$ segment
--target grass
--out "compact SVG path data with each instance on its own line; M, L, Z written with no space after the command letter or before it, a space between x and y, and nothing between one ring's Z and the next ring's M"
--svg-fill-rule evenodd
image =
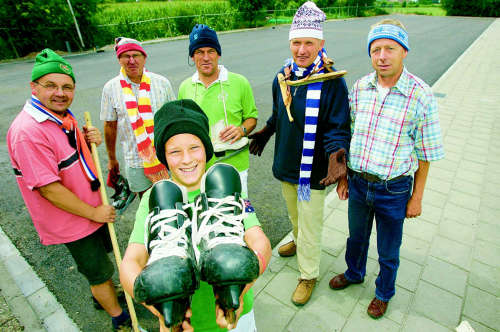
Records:
M126 21L131 22L145 20L155 18L204 14L223 13L230 9L229 1L194 1L172 1L164 2L154 1L150 2L146 1L105 4L100 7L100 11L95 17L96 23L101 24L108 24Z
M247 22L236 9L231 8L229 1L219 0L206 1L196 0L187 0L183 1L146 1L102 4L98 13L94 18L94 27L96 25L95 44L102 45L112 44L115 36L126 36L141 40L148 40L189 34L193 26L198 23L209 25L217 31L222 31L253 26L258 26L280 24L291 24L296 9L282 10L274 12L261 12L253 23ZM355 15L366 16L397 13L439 16L443 16L447 13L439 6L419 7L410 6L406 7L375 7L362 13L357 13L355 7L337 7L323 8L328 19L354 17Z
M97 28L96 41L98 45L112 44L114 37L123 35L140 40L148 40L189 34L193 26L198 23L206 24L218 31L228 30L236 27L238 13L231 8L228 1L182 1L154 2L138 2L116 3L102 5L101 10L94 18L94 23Z
M383 9L389 13L390 14L396 13L403 14L414 14L418 15L439 16L446 16L446 11L442 8L437 6L434 6L430 7L384 7Z

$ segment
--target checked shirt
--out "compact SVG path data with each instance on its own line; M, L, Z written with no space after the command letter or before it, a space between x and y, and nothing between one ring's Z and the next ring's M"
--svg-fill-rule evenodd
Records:
M439 122L437 104L430 87L420 79L404 69L396 85L390 89L388 94L382 98L377 89L377 77L376 72L371 73L356 81L349 96L352 138L348 165L353 171L370 173L387 180L403 175L413 175L418 168L418 160L429 161L438 160L444 157L444 152Z

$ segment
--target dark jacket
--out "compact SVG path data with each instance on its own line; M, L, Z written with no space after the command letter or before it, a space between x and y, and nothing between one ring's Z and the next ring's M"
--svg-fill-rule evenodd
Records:
M339 78L334 80L324 81L322 86L317 130L311 177L311 189L325 189L319 182L327 175L328 161L329 155L341 148L345 148L347 156L349 150L350 136L350 120L348 96L348 92L344 78ZM303 144L305 113L305 105L307 89L307 85L291 87L292 102L290 108L294 122L289 121L277 78L276 76L272 84L273 101L273 112L266 124L276 132L273 168L273 174L278 180L299 184L300 167ZM296 81L296 77L292 72L291 79ZM284 73L282 68L279 73Z

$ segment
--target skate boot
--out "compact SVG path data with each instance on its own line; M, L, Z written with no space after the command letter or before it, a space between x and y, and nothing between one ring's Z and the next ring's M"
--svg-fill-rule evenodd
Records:
M128 182L122 175L118 175L116 182L114 185L115 193L111 197L113 201L111 205L117 209L119 214L123 213L126 209L133 201L136 195L135 193L131 192Z
M187 203L187 194L184 187L180 187L170 180L162 180L153 185L149 200L149 214L145 223L145 244L150 256L146 266L137 278L134 284L134 296L137 301L152 305L164 316L166 326L176 328L184 320L185 312L189 308L191 296L199 286L199 276L197 271L195 258L191 244L191 221L183 209L183 203Z
M202 279L212 285L214 292L218 297L218 303L225 313L226 319L232 325L235 321L235 311L240 305L239 297L246 284L250 283L259 276L259 261L255 254L247 247L243 239L244 233L243 219L247 216L244 211L245 204L241 196L241 182L238 171L231 165L219 163L212 166L204 175L201 182L201 194L195 200L196 207L193 215L197 216L196 222L193 220L193 243Z

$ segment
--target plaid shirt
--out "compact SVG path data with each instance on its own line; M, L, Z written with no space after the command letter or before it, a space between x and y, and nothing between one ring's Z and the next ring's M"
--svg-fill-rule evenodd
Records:
M373 174L385 180L394 178L401 175L413 175L418 168L418 160L429 161L440 159L444 157L444 152L438 115L437 104L430 87L420 79L404 69L396 85L390 89L385 98L380 98L377 88L377 76L375 72L369 74L357 81L349 95L349 100L351 112L351 129L352 137L349 156L349 168L355 171Z
M117 141L121 142L125 162L129 167L138 168L143 168L143 160L138 156L137 143L129 118L123 95L122 88L120 82L120 76L116 76L105 84L102 94L100 118L103 121L117 121ZM160 75L148 71L151 82L151 106L153 113L159 110L164 103L175 100L175 95L171 85L168 79ZM127 77L127 82L131 84L133 92L137 97L140 84L133 83Z

